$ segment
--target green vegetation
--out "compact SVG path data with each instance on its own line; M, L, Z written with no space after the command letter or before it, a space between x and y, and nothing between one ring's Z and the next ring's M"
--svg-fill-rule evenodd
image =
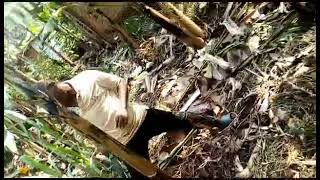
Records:
M133 37L137 39L142 40L142 38L145 38L150 36L152 32L160 28L160 26L159 25L154 23L154 21L145 15L135 15L137 16L132 16L128 18L124 21L124 27L129 34Z
M72 73L72 67L70 67L70 65L62 63L58 61L53 60L48 58L43 58L33 61L28 67L28 68L30 71L30 75L35 78L37 79L52 80L59 80L71 78L73 74Z
M6 89L5 93L6 101L6 108L4 116L5 136L5 176L10 177L35 176L50 177L123 177L129 176L126 172L125 167L118 159L109 154L101 155L99 160L96 156L97 154L96 149L92 142L85 138L66 124L61 124L61 118L48 116L42 105L36 105L36 110L28 97L14 86L9 84ZM9 16L9 20L5 20L8 35L5 39L5 45L6 63L15 63L20 65L13 68L22 70L24 74L37 80L54 80L58 81L70 78L76 73L76 69L69 64L63 63L60 57L60 60L49 58L53 54L43 48L36 49L38 58L32 59L29 57L17 58L16 54L25 51L26 47L30 46L31 39L26 38L26 34L38 39L38 41L44 45L54 43L59 45L59 49L71 59L77 60L79 56L76 51L79 43L83 43L85 39L82 31L75 26L75 24L62 15L54 16L60 6L53 2L48 3L42 3L34 5L34 9L27 12L23 11L25 16L34 17L25 24L19 24ZM17 4L21 6L24 8L25 4ZM13 39L16 44L11 43Z
M245 2L213 3L174 3L175 6L197 24L187 26L180 23L188 18L177 14L168 6L164 5L159 12L170 19L170 23L177 26L176 30L186 31L184 38L173 34L162 24L156 24L151 15L143 11L139 14L124 19L118 18L126 12L117 11L128 4L99 4L95 6L88 3L36 2L6 2L4 12L4 61L5 65L4 120L4 177L117 177L121 178L130 177L126 164L110 153L106 153L84 134L74 129L62 115L57 115L51 103L42 99L33 92L31 85L40 80L64 81L87 69L96 69L130 79L130 101L138 101L154 108L177 111L188 101L195 89L200 88L203 98L197 99L203 109L207 108L218 116L224 113L234 112L238 119L228 128L222 132L216 133L202 129L187 141L173 157L174 162L165 169L168 174L174 177L226 178L245 177L308 177L315 178L316 132L316 39L316 28L313 13L309 6L290 3L249 3ZM170 154L169 150L174 142L168 146L165 135L150 144L150 159L157 164ZM104 7L109 12L117 12L113 22L120 26L111 26L96 10ZM200 37L188 32L194 26L199 26L205 37ZM198 39L202 49L191 48ZM157 70L150 78L147 73ZM208 93L202 94L204 89L208 89ZM194 102L190 107L197 108Z

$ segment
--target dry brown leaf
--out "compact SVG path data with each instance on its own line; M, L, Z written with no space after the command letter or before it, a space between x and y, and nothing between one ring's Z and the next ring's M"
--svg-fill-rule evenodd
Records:
M168 152L164 152L164 151L160 153L158 158L158 162L160 162L168 158L169 157L169 153Z
M310 68L305 66L301 66L303 67L298 68L296 72L295 72L293 76L296 77L298 77L304 74L310 70Z
M210 96L211 100L215 103L219 104L220 105L224 105L226 100L226 94L224 93L220 95L218 95L214 94Z
M196 101L190 105L190 106L187 111L190 112L200 113L204 113L207 114L212 115L212 108L210 102L205 101L201 100L198 100Z

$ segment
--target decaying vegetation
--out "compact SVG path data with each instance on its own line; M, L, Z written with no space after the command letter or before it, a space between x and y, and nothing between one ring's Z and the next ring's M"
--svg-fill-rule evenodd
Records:
M216 130L192 130L188 135L180 132L161 134L150 141L149 153L151 162L172 177L241 178L256 177L316 177L316 71L315 8L312 3L274 3L268 2L258 3L234 2L224 3L188 2L184 3L91 3L34 4L34 10L23 5L31 18L21 20L26 22L16 23L11 16L5 29L5 89L9 89L5 95L5 176L10 177L37 176L82 177L130 177L123 162L95 147L97 139L92 141L73 129L69 124L59 122L65 117L48 115L47 111L55 109L49 104L40 104L41 100L30 96L28 85L42 79L64 80L85 69L96 69L117 74L130 80L130 101L137 101L164 110L204 112L219 117L226 113L236 114L236 120L220 133ZM128 163L126 153L114 153L121 159ZM11 46L15 46L17 50L13 51ZM17 34L11 33L17 28ZM43 29L39 28L42 21ZM23 39L27 33L28 39ZM103 144L108 140L97 143Z

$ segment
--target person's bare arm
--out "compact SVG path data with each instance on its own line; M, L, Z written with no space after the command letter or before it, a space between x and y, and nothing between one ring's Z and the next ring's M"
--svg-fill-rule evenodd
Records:
M128 93L128 85L127 80L123 79L122 79L119 84L118 90L119 94L119 97L121 102L121 106L123 109L127 109Z
M116 121L117 121L116 123L117 127L122 128L123 128L127 125L128 119L127 107L128 99L128 85L127 80L122 79L119 84L118 89L119 97L121 104L121 109L119 109L118 114Z

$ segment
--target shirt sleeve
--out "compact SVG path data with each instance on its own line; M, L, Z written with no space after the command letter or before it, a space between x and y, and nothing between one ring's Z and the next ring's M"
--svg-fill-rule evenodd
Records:
M91 83L95 83L101 87L113 91L117 92L119 84L122 79L122 78L119 77L115 75L99 71L95 70L86 70L73 77L71 80L65 81L73 85L76 90L80 91L84 89Z
M122 79L122 78L113 74L106 73L102 72L99 72L98 76L96 81L98 85L109 90L117 92L118 90L119 85Z

